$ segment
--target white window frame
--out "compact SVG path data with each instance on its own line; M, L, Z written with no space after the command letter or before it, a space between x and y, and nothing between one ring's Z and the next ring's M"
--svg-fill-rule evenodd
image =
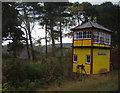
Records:
M78 55L74 54L73 57L73 62L76 63L77 63L78 59ZM74 56L77 56L77 61L74 61Z
M104 33L104 44L106 44L106 33Z
M86 55L86 64L91 64L91 55ZM90 56L90 62L87 62L87 56Z
M111 35L109 33L109 46L111 43Z
M91 37L91 31L81 31L79 32L74 32L74 40L78 40L87 39L91 39L90 35ZM83 34L85 32L86 32L85 37L87 38L82 38L84 37ZM88 34L89 37L87 37Z
M98 42L94 41L92 42L96 43L100 43L100 32L94 31L93 34L93 38L94 40L94 35L97 35L96 36L96 41L98 36ZM94 33L95 33L96 34L94 34Z
M94 43L105 44L110 45L111 43L111 35L109 34L107 34L103 32L98 32L99 34L99 40L98 41L100 42L93 41ZM98 31L94 31L93 34L93 40L95 35L96 36L95 40L97 40L97 36L96 32ZM102 41L103 38L103 43Z

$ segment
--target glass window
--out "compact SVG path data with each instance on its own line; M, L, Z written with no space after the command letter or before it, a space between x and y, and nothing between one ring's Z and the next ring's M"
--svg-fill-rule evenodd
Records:
M73 55L73 62L77 63L77 55Z
M86 31L84 31L83 33L83 37L85 40L86 36Z
M77 35L75 31L74 34L74 39L77 39Z
M82 33L81 31L80 33L80 39L82 39L83 38Z
M74 32L74 39L82 39L91 38L91 31L82 31L78 32Z
M99 34L100 38L100 43L103 44L104 42L104 33L100 32L99 31L100 35Z
M106 37L106 44L110 44L110 39L111 39L109 34L107 34Z
M93 37L93 42L99 42L99 32L94 32Z
M108 33L106 38L107 38L106 42L108 42L106 43L110 45L111 41L111 37Z
M104 32L104 44L106 44L106 34Z
M88 31L88 38L91 38L91 31Z
M90 64L91 62L91 55L86 55L86 64Z
M109 46L111 43L111 35L109 35Z
M79 37L79 33L77 32L76 32L77 34L77 38L76 39L80 38Z

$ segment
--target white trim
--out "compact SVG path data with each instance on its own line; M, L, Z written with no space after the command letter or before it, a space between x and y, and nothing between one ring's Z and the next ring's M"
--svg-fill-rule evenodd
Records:
M91 31L80 31L80 32L74 32L75 35L74 35L74 40L92 39L91 38L87 38L87 35L90 35L91 36L91 34L87 32L91 32ZM86 32L86 35L85 34L86 38L83 38L83 32ZM81 36L82 38L80 38L80 33L81 33ZM77 36L77 34L79 35ZM78 38L77 38L78 37Z
M77 63L78 59L78 55L74 54L73 57L73 62L76 63ZM77 56L77 61L74 61L74 56Z
M98 33L99 39L99 40L98 41L100 42L96 42L96 40L95 42L93 41L94 42L92 43L104 44L108 45L112 44L110 43L111 41L111 35L109 34L107 34L103 32L98 32L99 34ZM93 39L94 40L94 36L96 36L95 41L97 38L97 35L95 31L93 34ZM104 40L103 43L102 42L102 40L103 39ZM100 38L102 38L101 40ZM109 40L109 41L108 42L108 40Z
M91 41L91 38L83 38L81 39L73 39L76 40L81 40L90 39Z
M86 64L91 64L91 55L86 55ZM87 56L90 56L90 62L87 62Z

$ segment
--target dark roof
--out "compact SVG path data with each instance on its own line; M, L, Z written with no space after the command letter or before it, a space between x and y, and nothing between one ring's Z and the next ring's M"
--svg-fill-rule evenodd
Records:
M89 28L93 27L96 28L110 32L113 32L109 29L104 27L97 23L90 21L89 22L82 24L84 25L80 25L76 27L75 27L72 29L70 30L78 30L82 29Z

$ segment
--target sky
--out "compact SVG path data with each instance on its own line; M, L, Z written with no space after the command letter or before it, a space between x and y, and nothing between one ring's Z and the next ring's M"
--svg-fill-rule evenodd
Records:
M41 28L38 24L37 22L32 32L32 37L36 40L40 38L46 37L45 36L45 31L46 30L42 29ZM114 4L118 4L118 3L120 0L69 0L69 2L80 2L78 3L86 2L90 2L92 4L100 4L107 1L110 1ZM65 37L67 38L63 38L63 43L72 43L72 38L71 38ZM45 40L43 40L45 39L41 40L41 45L45 45ZM4 44L3 45L9 44L7 43L9 42L4 42ZM62 31L65 33L69 32L65 30L66 31ZM61 43L57 41L54 43L58 44L56 43ZM48 43L48 44L52 44L50 43L52 42Z
M81 2L79 3L85 2L89 2L93 4L100 4L104 2L109 1L115 4L116 2L117 4L120 0L69 0L69 2Z

